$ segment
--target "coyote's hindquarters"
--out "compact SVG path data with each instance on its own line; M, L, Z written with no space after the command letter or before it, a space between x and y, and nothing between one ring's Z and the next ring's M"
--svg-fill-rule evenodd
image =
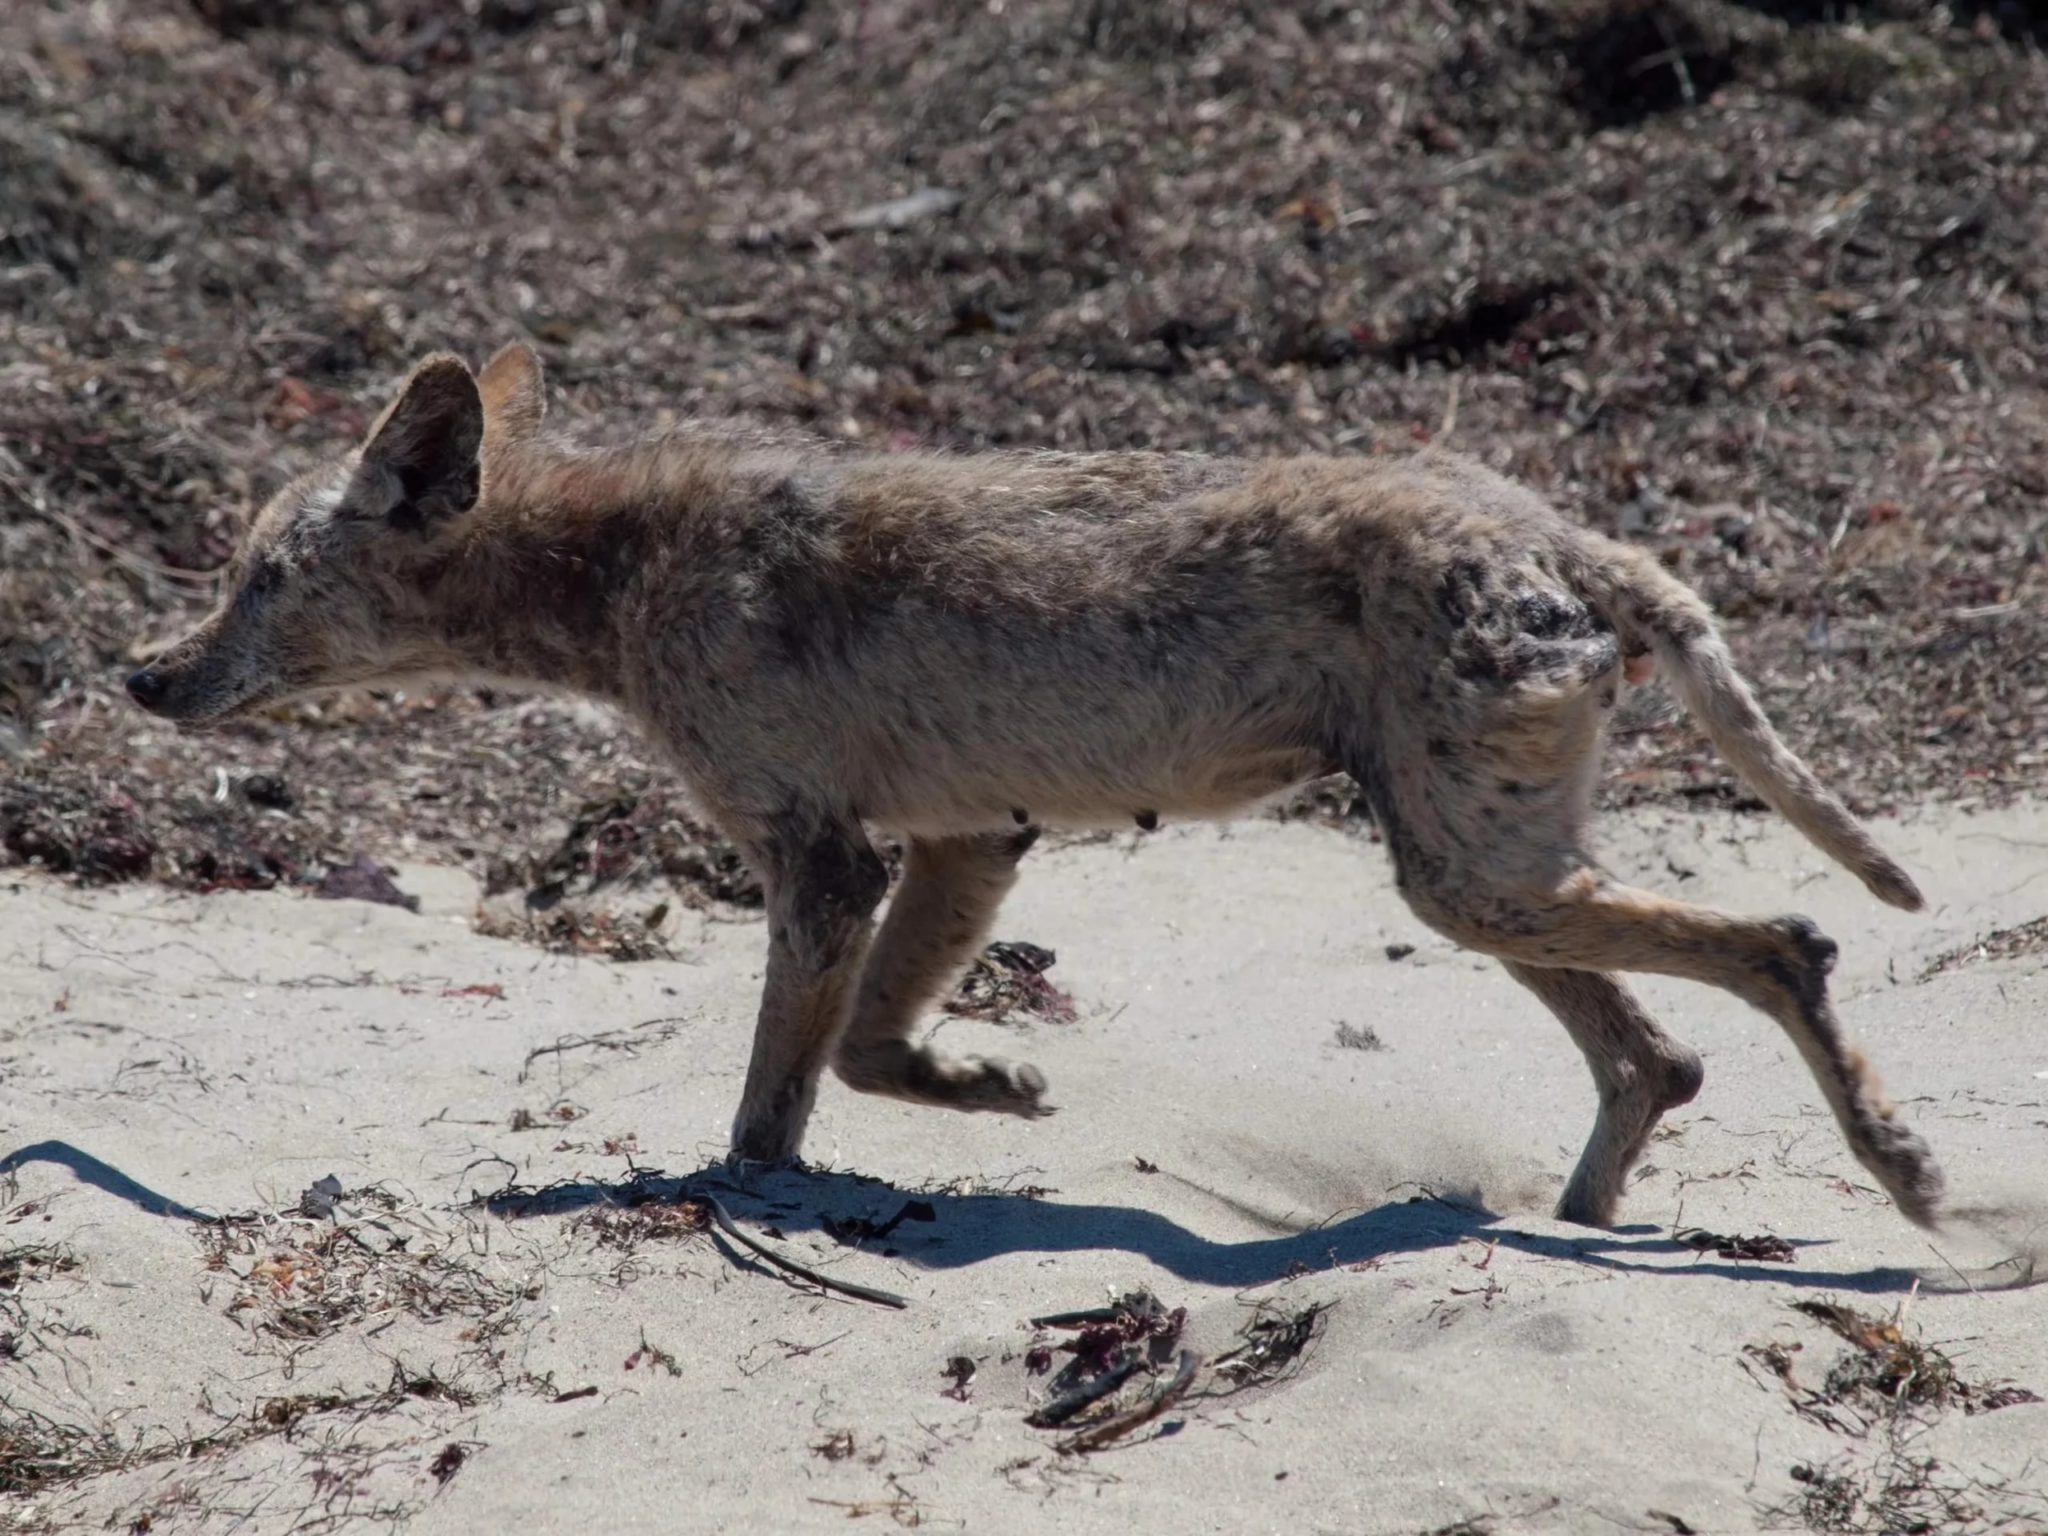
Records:
M1923 901L1912 881L1779 739L1736 670L1705 603L1645 555L1569 525L1530 493L1466 462L1442 470L1462 503L1494 504L1525 533L1524 548L1483 563L1455 557L1447 564L1445 655L1392 720L1344 741L1338 758L1362 785L1386 836L1403 894L1422 919L1464 945L1499 958L1558 1015L1586 1056L1601 1091L1601 1116L1559 1210L1568 1220L1611 1222L1626 1173L1662 1111L1695 1095L1703 1077L1698 1055L1667 1036L1609 972L1646 971L1701 981L1728 990L1776 1020L1815 1075L1852 1150L1911 1220L1934 1223L1943 1181L1927 1144L1900 1121L1867 1063L1839 1028L1826 987L1837 949L1804 918L1747 919L1693 907L1615 883L1587 852L1584 831L1590 775L1625 654L1649 652L1745 779L1803 833L1891 904L1918 910Z

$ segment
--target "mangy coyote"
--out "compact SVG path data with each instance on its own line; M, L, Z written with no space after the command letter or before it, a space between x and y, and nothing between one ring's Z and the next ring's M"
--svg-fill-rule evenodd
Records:
M770 922L764 996L732 1145L741 1158L776 1159L796 1152L826 1063L854 1088L952 1108L1041 1115L1046 1082L1033 1066L941 1055L912 1040L918 1017L979 946L1037 828L1223 815L1307 778L1341 770L1356 780L1420 920L1505 967L1556 1015L1584 1053L1599 1088L1599 1117L1558 1213L1606 1225L1660 1112L1691 1100L1703 1081L1699 1055L1663 1031L1612 972L1658 972L1722 987L1775 1019L1808 1062L1853 1151L1910 1219L1933 1224L1942 1175L1837 1024L1826 986L1836 947L1802 917L1732 917L1619 884L1590 857L1584 836L1603 725L1621 684L1658 666L1722 752L1767 802L1887 903L1917 910L1918 890L1778 738L1739 676L1703 602L1647 556L1576 527L1528 491L1458 456L1244 461L1157 455L858 456L697 432L592 450L546 436L539 362L515 345L477 375L445 354L419 364L357 451L285 488L260 514L230 567L219 609L127 683L140 705L177 721L206 722L314 690L449 675L568 689L619 705L652 736L763 879ZM905 840L902 883L877 927L889 880L864 827Z

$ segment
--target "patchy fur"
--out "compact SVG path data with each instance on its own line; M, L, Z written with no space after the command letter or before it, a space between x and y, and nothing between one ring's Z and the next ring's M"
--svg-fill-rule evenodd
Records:
M146 708L195 723L315 689L440 675L569 689L618 704L654 739L763 876L770 926L767 982L733 1146L750 1159L794 1154L825 1065L858 1089L959 1108L1042 1114L1045 1079L1029 1065L946 1059L911 1041L916 1019L982 941L1036 825L1116 826L1237 813L1262 797L1336 768L1352 775L1386 837L1404 899L1436 930L1500 960L1563 1021L1600 1088L1600 1119L1559 1209L1568 1219L1607 1224L1657 1115L1699 1090L1700 1059L1661 1030L1610 971L1662 972L1726 988L1777 1020L1807 1060L1855 1152L1914 1221L1934 1220L1941 1174L1836 1023L1825 985L1834 947L1802 919L1747 920L1616 885L1584 850L1601 729L1621 687L1655 664L1758 793L1886 901L1913 909L1919 892L1770 729L1698 597L1645 556L1574 526L1531 493L1456 455L1249 462L1162 455L859 456L704 430L593 450L547 436L539 362L515 346L475 378L447 356L423 362L357 452L277 496L237 554L221 609L130 682ZM886 880L865 828L907 839L905 879L878 931Z

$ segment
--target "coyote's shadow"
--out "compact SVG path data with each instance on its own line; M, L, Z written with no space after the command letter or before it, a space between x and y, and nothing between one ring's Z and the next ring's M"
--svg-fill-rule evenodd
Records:
M575 1181L537 1188L515 1186L475 1198L471 1205L510 1220L533 1220L596 1208L667 1204L711 1193L739 1220L785 1235L823 1233L843 1243L848 1260L862 1255L932 1270L964 1268L1002 1255L1107 1250L1135 1254L1186 1281L1235 1288L1257 1287L1306 1273L1475 1242L1602 1270L1745 1281L1764 1279L1806 1288L1876 1294L1905 1291L1916 1278L1913 1270L1891 1267L1851 1270L1700 1260L1674 1265L1672 1256L1696 1251L1660 1229L1644 1226L1563 1235L1528 1231L1475 1203L1425 1194L1340 1216L1316 1225L1294 1226L1246 1211L1272 1235L1233 1241L1214 1241L1144 1207L1061 1202L1054 1194L1015 1188L903 1187L860 1175L795 1168L754 1169L739 1175L716 1163L683 1177L648 1171L618 1182ZM1821 1240L1793 1240L1797 1250L1825 1246Z
M537 1220L595 1209L673 1204L701 1194L714 1194L735 1218L772 1234L819 1233L841 1242L847 1261L894 1262L928 1270L960 1269L1003 1255L1107 1250L1134 1254L1189 1282L1242 1290L1309 1273L1475 1242L1600 1270L1745 1281L1768 1280L1797 1287L1870 1294L1904 1292L1919 1276L1900 1266L1849 1270L1672 1258L1695 1250L1650 1226L1565 1234L1528 1231L1471 1200L1424 1194L1300 1227L1239 1207L1272 1235L1231 1241L1210 1239L1155 1211L1133 1206L1073 1203L1022 1187L904 1187L861 1175L796 1168L753 1169L739 1175L714 1162L686 1176L646 1170L620 1181L576 1180L543 1187L512 1186L468 1199L464 1207L509 1220ZM0 1158L0 1175L37 1161L65 1167L84 1183L150 1214L199 1223L222 1219L177 1201L68 1143L45 1140ZM1823 1240L1793 1240L1795 1250L1825 1247Z

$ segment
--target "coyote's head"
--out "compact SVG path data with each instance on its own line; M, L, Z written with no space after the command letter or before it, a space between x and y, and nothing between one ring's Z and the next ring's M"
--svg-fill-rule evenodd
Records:
M284 487L256 517L224 574L220 602L206 620L127 679L127 691L145 710L176 721L195 724L215 721L293 696L340 687L387 683L442 671L454 663L426 600L426 582L447 557L450 537L478 501L492 450L539 429L544 399L539 362L530 349L516 345L500 351L477 377L455 357L436 354L417 365L356 450Z

